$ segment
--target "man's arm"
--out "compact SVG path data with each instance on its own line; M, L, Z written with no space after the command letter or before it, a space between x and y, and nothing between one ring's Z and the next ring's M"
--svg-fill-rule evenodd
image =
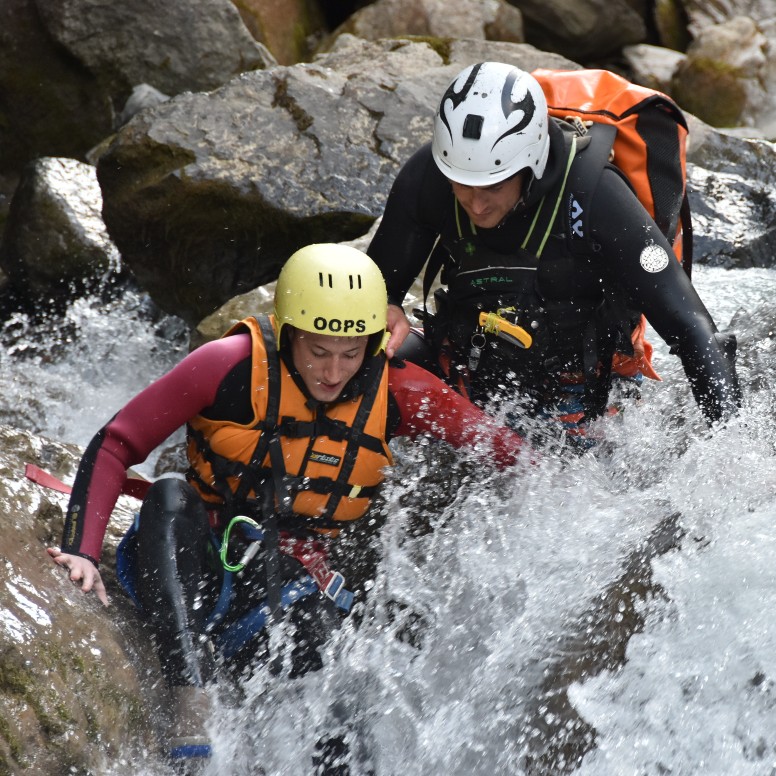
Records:
M597 191L594 214L596 218L595 230L596 240L600 242L604 269L608 279L627 292L634 307L643 312L656 331L680 358L695 398L705 417L711 422L726 418L735 413L740 405L741 395L735 367L735 337L720 333L694 287L676 259L668 242L624 182L614 173L605 170Z
M414 438L424 433L445 441L458 448L469 447L484 455L498 468L504 468L515 463L524 448L524 439L513 431L498 424L495 420L428 371L410 362L400 362L401 366L392 363L389 373L389 388L398 404L401 420L393 435Z
M393 356L407 336L410 326L402 307L406 294L420 273L437 240L446 205L451 205L451 190L437 170L430 153L430 144L417 151L399 172L390 191L380 224L366 252L375 261L385 278L389 300L388 329L391 334L386 350L389 357Z

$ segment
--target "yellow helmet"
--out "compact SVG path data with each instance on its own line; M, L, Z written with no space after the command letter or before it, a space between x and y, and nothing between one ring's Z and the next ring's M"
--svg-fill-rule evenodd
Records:
M280 345L283 326L287 324L304 331L339 336L379 335L371 352L376 353L382 348L386 328L387 302L386 286L380 270L369 256L355 248L333 243L321 243L306 246L295 252L282 268L276 285L274 307L278 344Z

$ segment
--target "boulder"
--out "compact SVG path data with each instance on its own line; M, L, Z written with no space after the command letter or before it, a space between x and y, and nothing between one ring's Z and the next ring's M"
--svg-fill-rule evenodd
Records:
M711 125L718 127L738 126L743 123L756 124L755 116L760 113L767 117L774 111L769 105L764 111L760 108L767 100L765 79L767 40L749 17L735 17L720 24L704 28L688 48L686 58L679 63L673 77L672 95L685 109Z
M503 0L471 0L467 3L452 3L448 0L378 0L358 10L333 33L332 40L342 33L349 33L368 40L401 36L427 36L443 38L476 38L524 43L522 17L518 9Z
M319 241L345 241L363 235L381 212L397 169L417 147L430 139L433 113L446 84L465 65L491 57L508 61L529 70L539 66L576 67L572 62L525 45L477 40L432 43L403 40L365 41L343 34L332 50L311 63L244 73L213 93L183 94L136 115L117 135L96 164L104 201L103 216L109 232L133 273L163 310L181 316L193 326L233 296L273 280L289 255L304 244Z
M16 293L30 300L72 296L74 292L95 284L120 269L120 259L117 249L110 239L101 216L102 197L93 166L68 158L40 158L29 163L25 169L12 201L6 226L0 246L0 265L7 274Z
M158 697L159 671L147 637L123 594L116 587L112 570L105 575L113 605L105 609L94 596L85 596L48 557L44 548L60 543L67 497L24 478L25 463L35 463L62 478L71 480L78 462L78 450L5 426L0 426L0 503L2 507L0 586L0 694L1 702L0 771L7 773L33 772L42 776L60 776L64 773L105 773L108 763L130 762L129 773L157 746L155 731L162 723L163 707ZM123 496L106 538L105 568L112 569L116 544L132 518L131 502Z
M767 141L735 137L714 131L709 125L690 115L689 120L690 131L687 150L688 172L688 194L693 216L694 252L697 262L732 268L762 267L769 268L776 266L776 145Z
M512 4L518 7L523 15L526 41L543 50L555 52L581 63L601 62L602 58L615 54L624 46L647 41L647 31L644 9L635 7L629 0L556 0L550 4L543 0L512 0Z
M94 0L5 0L0 8L0 171L19 171L26 161L37 156L63 156L83 159L86 152L112 131L116 115L136 84L147 83L166 94L213 89L240 72L262 67L273 60L264 47L252 38L230 0L184 0L174 3L159 3L152 0L126 0L120 3L105 3Z
M660 91L671 96L672 86L672 80L680 63L686 59L686 54L667 48L646 44L637 44L637 45L623 47L623 56L630 69L631 79L638 84Z
M760 127L767 138L776 139L776 58L771 53L776 45L776 0L727 0L723 3L709 3L704 0L680 0L691 39L697 41L706 29L719 25L723 25L738 17L744 17L754 23L758 34L762 35L766 42L764 47L765 61L763 65L758 67L761 87L765 93L762 99L757 98L755 88L755 98L746 104L742 112L743 120L747 125ZM741 41L743 54L751 49L751 42L746 37Z

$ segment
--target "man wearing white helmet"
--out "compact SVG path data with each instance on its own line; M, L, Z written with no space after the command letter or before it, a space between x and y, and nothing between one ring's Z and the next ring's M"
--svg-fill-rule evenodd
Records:
M578 406L587 421L606 411L614 368L628 361L631 379L658 378L650 363L651 347L641 350L636 334L644 316L681 359L699 408L710 422L731 416L741 401L735 366L735 338L721 335L663 235L618 170L608 163L611 139L594 130L583 137L572 125L549 116L543 91L534 77L507 63L485 62L465 68L450 84L440 102L434 121L433 140L410 157L393 184L381 223L367 251L384 273L389 294L387 353L398 352L411 330L401 305L425 263L440 268L446 289L435 293L436 315L424 315L424 348L415 331L400 353L440 368L449 381L483 405L506 399L511 407L522 406L528 415L552 413L558 418L572 393L582 398Z
M187 479L163 478L153 483L145 496L138 519L119 550L119 577L148 619L172 702L173 728L169 737L169 756L176 762L204 761L211 753L206 730L207 686L215 676L216 656L246 664L266 651L265 613L294 621L296 640L289 650L292 677L320 664L319 647L353 601L342 574L329 566L329 552L343 527L365 515L393 459L387 443L392 437L430 434L457 446L475 445L499 468L517 461L522 441L515 432L502 427L431 374L413 364L387 360L382 347L386 331L386 289L380 270L364 252L337 244L315 244L300 249L285 264L276 286L274 315L246 319L217 340L199 347L128 403L94 437L81 460L70 498L61 547L48 549L49 555L85 593L94 592L106 606L109 600L98 567L106 528L130 467L139 464L180 426L187 427ZM343 752L343 741L334 734L320 743L316 773L345 773L334 762Z

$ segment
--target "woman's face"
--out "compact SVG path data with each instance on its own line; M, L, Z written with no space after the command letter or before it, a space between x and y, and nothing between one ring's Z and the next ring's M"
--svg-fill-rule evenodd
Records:
M319 402L328 402L336 400L347 383L361 367L365 359L368 335L343 337L324 334L306 332L298 329L291 329L291 354L293 363L311 396Z

